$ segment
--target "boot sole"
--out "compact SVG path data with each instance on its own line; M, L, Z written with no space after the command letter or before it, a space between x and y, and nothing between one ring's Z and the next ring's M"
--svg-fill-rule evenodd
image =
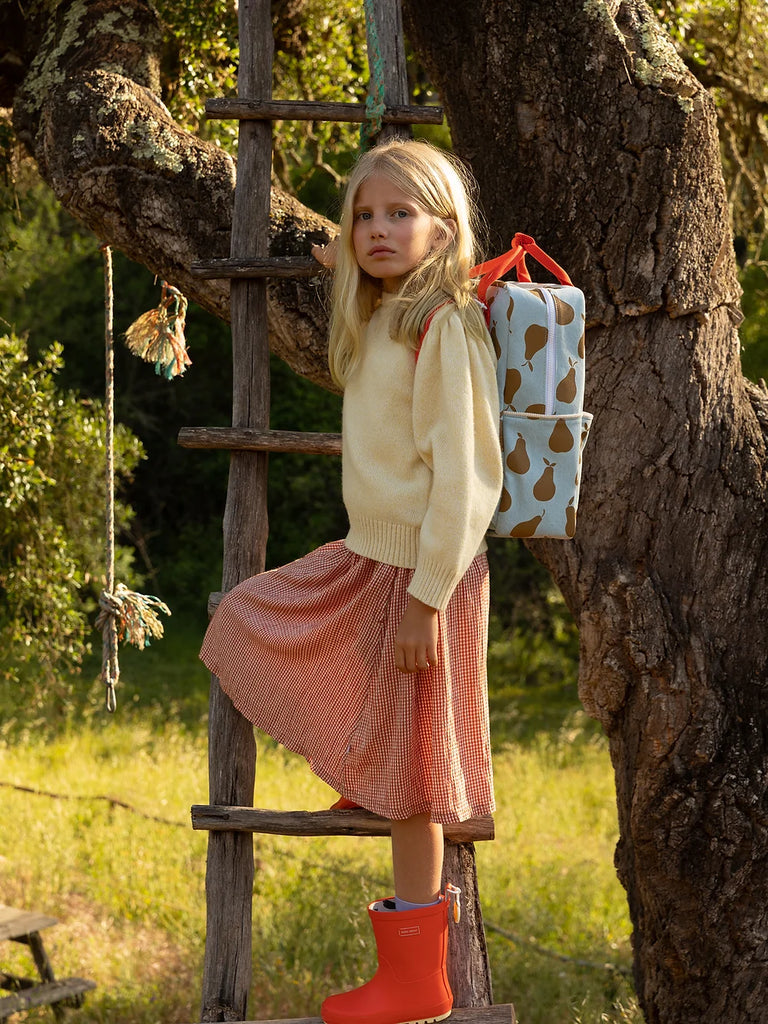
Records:
M443 1014L435 1016L420 1017L407 1021L397 1022L397 1024L438 1024L438 1022L445 1020L450 1016L452 1011L450 1010Z

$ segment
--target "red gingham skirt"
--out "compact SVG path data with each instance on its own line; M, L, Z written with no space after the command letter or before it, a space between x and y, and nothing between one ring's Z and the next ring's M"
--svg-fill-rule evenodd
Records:
M489 586L486 555L477 556L456 589L445 611L439 613L439 665L413 674L399 673L394 664L394 638L408 599L407 587L414 572L356 555L337 540L289 564L245 580L225 596L210 623L200 656L244 716L287 748L304 756L315 773L345 797L393 821L428 812L433 822L452 823L494 810L486 676L486 653Z

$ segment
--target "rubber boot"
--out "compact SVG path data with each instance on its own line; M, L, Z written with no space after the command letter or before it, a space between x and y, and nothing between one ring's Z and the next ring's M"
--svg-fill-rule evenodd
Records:
M442 1020L450 1015L453 999L446 972L448 901L442 896L437 904L416 910L397 912L375 911L375 902L367 906L377 946L378 969L371 980L359 988L327 998L322 1004L321 1015L325 1024L424 1024Z
M362 809L359 804L341 795L339 799L334 802L329 809L332 810L341 810Z

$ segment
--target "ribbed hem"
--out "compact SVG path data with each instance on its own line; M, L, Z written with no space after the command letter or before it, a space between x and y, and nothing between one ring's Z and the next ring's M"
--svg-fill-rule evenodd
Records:
M424 603L440 610L445 609L455 588L464 572L436 560L418 558L420 528L405 524L360 517L350 517L350 530L344 542L346 547L356 554L393 566L416 569L407 592ZM473 557L487 551L487 544L484 537Z
M350 529L345 541L347 548L357 554L387 564L403 568L415 568L417 563L420 531L419 527L361 517L350 518Z
M408 589L409 594L426 604L439 610L444 610L448 603L453 592L461 577L462 573L457 573L456 569L430 560L424 560L419 565L415 572Z

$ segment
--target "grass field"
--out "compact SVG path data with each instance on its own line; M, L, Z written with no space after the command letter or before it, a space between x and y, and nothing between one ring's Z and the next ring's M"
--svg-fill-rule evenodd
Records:
M87 976L99 985L71 1020L117 1024L177 1024L198 1019L205 925L205 836L189 828L189 806L207 800L206 726L208 675L195 658L202 624L170 620L165 639L144 652L124 651L118 713L105 715L99 686L82 679L81 698L58 723L13 706L10 693L3 694L0 787L4 824L0 849L0 902L50 913L61 920L46 940L57 974ZM604 739L578 708L573 679L533 688L504 670L492 689L497 807L497 841L477 845L478 875L488 933L496 1002L514 1001L521 1024L639 1024L642 1018L632 996L628 923L625 900L611 864L617 835L612 775ZM375 960L364 903L390 891L387 841L368 839L255 837L254 976L249 1012L252 1020L316 1015L325 993L370 977ZM334 795L295 757L259 735L256 802L267 807L314 809L329 805ZM21 973L30 971L24 948L6 942L0 967ZM497 677L515 651L501 641L492 652L491 668ZM51 1017L49 1009L28 1014L28 1018ZM25 787L58 796L35 794L13 787Z

